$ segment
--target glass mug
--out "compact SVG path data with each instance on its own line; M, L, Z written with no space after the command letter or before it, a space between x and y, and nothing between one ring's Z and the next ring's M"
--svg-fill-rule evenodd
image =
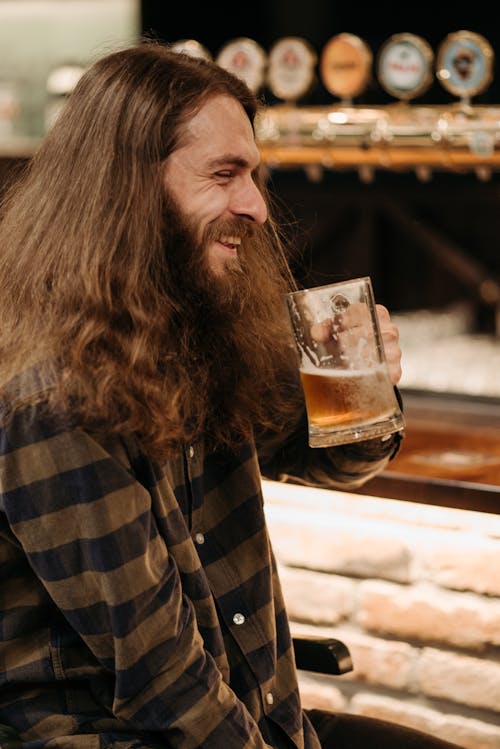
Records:
M370 278L364 277L289 293L287 304L294 337L300 375L305 398L309 428L309 443L311 447L323 447L375 438L388 438L393 433L404 429L405 422L389 375Z

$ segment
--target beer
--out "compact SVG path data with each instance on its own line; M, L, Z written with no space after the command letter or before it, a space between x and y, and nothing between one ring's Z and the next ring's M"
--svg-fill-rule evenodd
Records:
M301 370L300 374L306 401L309 422L312 429L344 428L350 426L360 426L389 417L397 411L397 403L385 364L376 367L359 370L331 370L325 369Z
M382 337L378 322L378 313L369 276L319 287L291 292L286 297L307 410L309 447L327 447L378 438L385 439L404 429L405 421L387 368Z

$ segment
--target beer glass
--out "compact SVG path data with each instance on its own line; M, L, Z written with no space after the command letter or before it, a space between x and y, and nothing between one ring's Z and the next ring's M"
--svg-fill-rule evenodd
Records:
M307 410L309 430L309 443L311 447L323 447L379 437L383 439L404 428L404 419L389 376L370 277L363 277L329 285L292 292L287 295L287 303L298 356L298 364Z

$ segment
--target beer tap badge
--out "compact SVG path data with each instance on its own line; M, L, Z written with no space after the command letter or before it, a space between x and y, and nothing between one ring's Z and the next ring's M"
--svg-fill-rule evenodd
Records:
M320 73L323 84L330 93L344 100L351 100L365 91L371 77L372 63L373 56L370 48L360 37L347 33L340 33L329 40L323 48L320 61Z
M176 52L183 53L196 58L201 58L211 62L212 56L206 47L196 40L192 39L181 39L171 45L170 49Z
M392 35L381 47L377 57L377 76L380 84L385 91L399 100L410 100L428 91L433 79L432 69L434 58L434 54L431 47L426 40L413 34L406 33Z
M447 36L438 48L436 71L436 75L442 86L451 93L462 98L466 98L483 92L492 81L493 73L494 52L489 42L481 35L468 31L458 31Z
M265 72L267 61L267 55L261 46L252 39L242 37L233 40L224 45L219 52L216 58L216 63L221 67L229 71L244 81L253 92L257 93L264 83Z
M315 77L315 68L317 61L316 53L307 41L298 37L284 37L276 42L272 47L269 53L269 62L267 80L269 88L276 97L288 102L294 102L306 94L312 87Z

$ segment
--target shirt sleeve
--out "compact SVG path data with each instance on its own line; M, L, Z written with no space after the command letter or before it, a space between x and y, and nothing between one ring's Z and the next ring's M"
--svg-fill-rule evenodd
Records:
M4 508L7 518L35 573L52 600L87 647L90 667L97 661L103 671L113 676L114 689L110 711L136 730L156 733L160 741L177 749L219 749L224 746L240 749L269 749L250 713L224 680L215 660L204 648L191 601L184 596L178 567L157 526L149 491L137 481L124 463L109 453L100 442L78 429L51 429L32 409L30 416L16 415L2 447L1 476ZM191 540L179 534L180 551Z
M274 480L285 480L290 478L296 482L310 484L321 487L347 490L356 489L381 472L397 453L403 436L403 432L395 432L389 439L383 440L379 438L326 448L311 448L308 444L308 426L306 409L304 404L287 428L278 433L262 433L257 435L257 444L260 468L265 477ZM395 394L402 409L403 404L399 390L395 386Z

